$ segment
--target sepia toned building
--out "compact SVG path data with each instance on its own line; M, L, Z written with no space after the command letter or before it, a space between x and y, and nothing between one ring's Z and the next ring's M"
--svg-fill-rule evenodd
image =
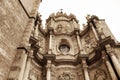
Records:
M71 13L69 15L61 11L59 11L56 13L52 13L46 21L46 25L44 30L42 23L41 16L38 12L38 8L40 4L43 1L39 0L0 0L0 80L119 80L120 78L120 44L115 38L108 27L104 19L98 19L100 18L94 15L87 15L86 18L87 21L86 24L83 24L83 30L80 29L79 21L77 19L75 15Z

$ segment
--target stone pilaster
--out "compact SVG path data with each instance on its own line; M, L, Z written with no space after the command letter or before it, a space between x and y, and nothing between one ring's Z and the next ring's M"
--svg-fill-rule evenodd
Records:
M90 80L88 71L88 67L86 61L87 60L83 58L82 60L82 64L84 75L85 80Z
M30 69L31 62L33 55L33 50L30 50L29 54L28 55L26 65L24 75L23 80L28 80L29 73Z
M111 64L108 59L107 60L104 56L103 59L107 67L107 68L112 80L118 80L113 69Z
M77 39L78 46L81 54L86 54L82 47L81 39L80 38L79 34L79 30L76 29L75 32Z
M47 69L46 78L47 80L51 80L51 69L52 61L54 61L55 55L51 53L52 54L48 54L44 55L45 60L47 61L46 68Z
M52 51L52 46L53 42L52 44L53 40L53 28L51 27L48 28L49 36L49 51ZM48 53L49 55L49 52Z
M90 23L90 25L95 36L98 41L99 39L98 34L92 23Z

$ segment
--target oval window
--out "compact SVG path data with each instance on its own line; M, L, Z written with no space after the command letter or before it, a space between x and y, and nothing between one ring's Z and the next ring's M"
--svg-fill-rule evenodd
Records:
M69 52L70 51L70 47L67 45L63 44L59 46L59 50L62 52Z

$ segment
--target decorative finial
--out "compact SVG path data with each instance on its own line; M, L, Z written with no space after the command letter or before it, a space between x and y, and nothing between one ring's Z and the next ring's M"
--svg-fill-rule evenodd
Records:
M91 17L90 14L87 14L86 18L88 21Z
M63 9L60 9L60 12L63 13Z

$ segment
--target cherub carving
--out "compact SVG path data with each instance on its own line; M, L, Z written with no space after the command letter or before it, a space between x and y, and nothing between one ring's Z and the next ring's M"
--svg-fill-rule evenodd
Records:
M98 32L102 39L106 37L102 27L100 27L96 30L98 30Z

